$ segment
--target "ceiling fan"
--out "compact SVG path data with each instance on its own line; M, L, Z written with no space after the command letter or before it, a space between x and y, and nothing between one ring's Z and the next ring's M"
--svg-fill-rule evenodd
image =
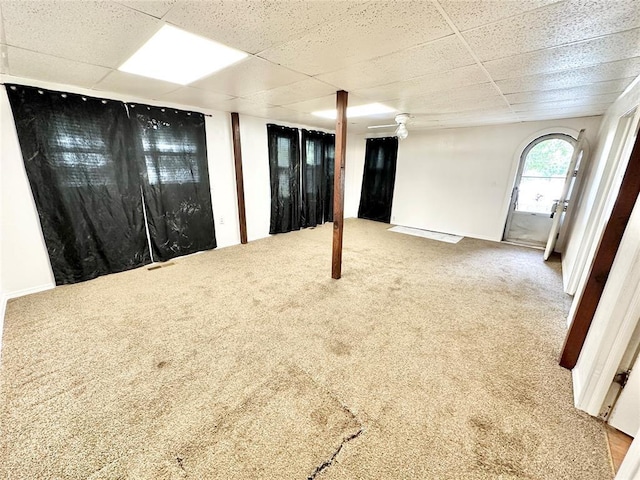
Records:
M410 115L407 113L400 113L395 116L395 124L379 125L370 126L367 128L372 129L383 128L396 127L395 134L400 140L406 139L408 135L408 131L406 125L410 118Z

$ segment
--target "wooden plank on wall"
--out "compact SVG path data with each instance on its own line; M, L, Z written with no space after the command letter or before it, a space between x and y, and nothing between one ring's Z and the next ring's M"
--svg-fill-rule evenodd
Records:
M566 336L559 363L567 369L573 369L576 364L598 305L624 233L634 206L640 192L640 135L636 140L610 217L606 226L575 314Z
M248 243L247 237L246 216L244 190L242 159L240 131L239 118L238 112L231 113L232 128L233 146L235 166L235 170L237 197L240 235L241 243L244 244Z
M348 92L342 90L337 92L336 97L337 114L336 119L335 158L334 185L333 233L332 268L332 279L341 279L342 257L343 231L344 209L344 181L345 161L346 139L347 128L346 117L346 112L348 100Z

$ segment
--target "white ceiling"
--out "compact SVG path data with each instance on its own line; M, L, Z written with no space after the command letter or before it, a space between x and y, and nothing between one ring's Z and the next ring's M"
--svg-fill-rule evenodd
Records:
M344 1L298 0L136 1L0 0L0 74L62 84L209 109L231 111L278 120L330 128L333 122L312 116L309 112L335 107L335 90L348 90L350 106L378 101L413 116L411 128L430 128L492 124L601 114L640 73L640 3L636 0L352 0ZM185 87L116 71L118 67L166 22L252 54L246 60ZM351 131L366 131L366 126L389 122L393 114L349 121Z

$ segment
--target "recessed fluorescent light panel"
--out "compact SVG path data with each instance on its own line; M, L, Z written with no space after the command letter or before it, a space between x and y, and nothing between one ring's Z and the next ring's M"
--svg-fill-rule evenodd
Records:
M166 24L152 37L131 57L117 70L125 72L174 83L182 85L186 85L222 69L245 58L248 54L213 41Z
M379 103L373 103L371 104L362 105L347 108L347 117L350 118L382 114L395 112L395 110ZM312 112L313 115L330 119L335 119L337 115L336 110L326 110L320 111Z

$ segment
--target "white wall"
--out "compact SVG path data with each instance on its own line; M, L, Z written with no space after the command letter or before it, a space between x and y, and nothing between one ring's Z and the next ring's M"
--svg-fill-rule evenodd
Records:
M13 119L5 89L0 87L0 159L0 182L1 211L0 234L2 241L0 245L0 287L4 297L17 296L53 287L54 281L34 202L26 175Z
M597 416L605 407L604 403L621 359L630 344L640 316L640 205L637 201L626 229L588 333L577 364L573 371L575 406ZM563 269L565 263L585 253L587 259L579 272L580 279L568 318L570 323L581 299L591 265L619 189L619 181L625 170L634 136L630 136L626 150L616 165L616 155L610 155L613 139L621 117L640 104L640 76L625 93L607 111L602 123L593 158L592 166L582 201L575 216L576 221L567 242L567 255L573 256L563 261ZM611 174L615 180L609 188L603 188ZM638 119L637 115L632 126L634 133ZM603 214L597 215L597 209L602 209Z
M496 241L501 240L521 152L529 141L552 130L564 131L568 129L578 131L585 127L587 140L591 142L595 141L601 117L586 117L582 118L465 128L445 129L422 131L410 129L409 137L399 143L396 178L393 202L391 223L411 227ZM352 139L347 151L358 158L350 159L354 166L351 173L349 190L356 212L360 194L364 161L365 139L363 135Z

